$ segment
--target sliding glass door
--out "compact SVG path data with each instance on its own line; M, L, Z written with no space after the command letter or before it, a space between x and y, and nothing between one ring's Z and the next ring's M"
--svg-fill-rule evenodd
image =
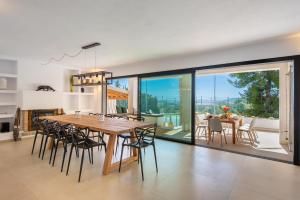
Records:
M180 74L178 75L148 77L142 77L140 80L140 110L146 121L157 123L158 127L157 136L162 138L190 143L191 143L192 121L192 74Z

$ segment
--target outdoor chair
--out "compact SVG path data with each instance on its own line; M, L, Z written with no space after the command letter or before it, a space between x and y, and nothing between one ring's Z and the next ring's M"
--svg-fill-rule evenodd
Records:
M201 118L199 114L196 114L196 131L195 131L197 136L198 136L199 139L203 134L203 132L206 140L206 142L208 138L207 137L207 132L208 126L207 122L206 122L202 119Z
M238 134L237 141L240 136L241 140L243 136L243 133L247 133L250 144L252 145L255 143L253 142L257 140L257 137L254 127L256 119L257 118L253 118L250 123L251 124L244 124L243 126L239 127L237 132Z
M223 145L222 138L222 134L223 132L225 143L227 144L226 136L225 132L225 128L222 127L222 123L221 123L220 119L216 118L210 118L209 121L209 128L212 135L212 143L214 139L214 136L215 132L220 134L221 143L221 147Z

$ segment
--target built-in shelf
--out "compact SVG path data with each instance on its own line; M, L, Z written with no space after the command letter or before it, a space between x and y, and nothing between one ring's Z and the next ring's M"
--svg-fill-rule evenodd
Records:
M79 93L77 92L64 92L65 95L79 95Z
M0 119L7 118L13 118L16 116L13 114L0 114Z
M95 94L93 93L87 93L73 92L64 92L65 95L77 95L88 96L92 96Z
M93 96L95 94L93 93L80 93L80 95L85 96Z
M17 78L17 74L1 73L0 72L0 77L13 78Z
M15 106L18 105L14 102L0 102L0 106Z
M17 98L16 96L18 88L17 89L18 83L17 85L18 77L18 65L16 60L2 59L0 59L0 78L2 79L6 79L6 88L0 89L0 127L2 122L9 122L9 131L11 132L0 133L0 141L5 140L9 140L13 139L13 121L15 116L15 112L17 108Z
M17 90L0 90L0 93L7 94L13 94L17 93Z
M90 112L92 112L92 109L80 109L80 111L85 113Z

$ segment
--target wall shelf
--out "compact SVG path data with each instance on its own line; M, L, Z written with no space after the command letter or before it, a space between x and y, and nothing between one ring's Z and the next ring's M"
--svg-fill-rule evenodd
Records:
M14 102L0 102L0 106L15 106L18 105Z
M9 132L4 133L0 133L0 141L3 140L8 140L13 139L12 133L14 121L15 114L17 107L17 93L18 87L17 89L18 75L18 65L16 60L2 59L0 59L0 78L3 78L7 80L7 87L3 89L0 89L0 124L3 123L9 123Z
M15 116L15 114L0 114L0 119L10 118L14 118Z
M17 78L17 74L1 73L0 72L0 77L11 78Z
M17 90L0 90L0 94L16 94L17 92Z

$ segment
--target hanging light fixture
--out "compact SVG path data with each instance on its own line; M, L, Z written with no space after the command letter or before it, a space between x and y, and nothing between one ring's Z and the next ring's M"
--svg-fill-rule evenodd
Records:
M104 85L108 85L112 83L112 79L111 81L112 76L112 72L102 71L98 71L94 72L86 73L74 75L72 77L72 86L91 86ZM84 50L85 50L96 47L101 45L100 43L96 42L81 47L83 51ZM95 68L96 66L96 51L95 53Z

